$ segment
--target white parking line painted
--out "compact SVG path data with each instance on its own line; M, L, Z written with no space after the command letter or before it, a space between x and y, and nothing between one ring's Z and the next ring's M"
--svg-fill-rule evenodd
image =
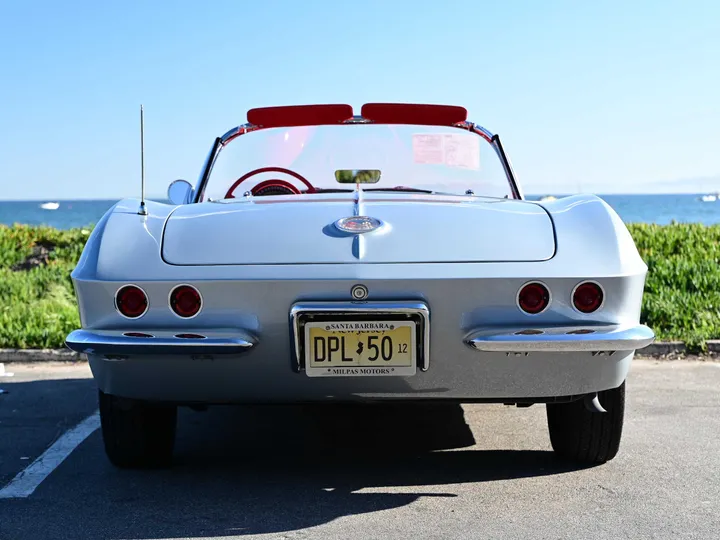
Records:
M67 456L100 426L99 412L97 411L76 426L66 432L59 438L40 456L26 468L17 475L13 480L0 490L0 499L17 498L25 498L32 494L48 475L64 461Z

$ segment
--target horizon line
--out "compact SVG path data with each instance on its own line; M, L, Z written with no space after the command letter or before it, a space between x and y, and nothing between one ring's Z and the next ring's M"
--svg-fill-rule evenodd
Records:
M523 196L549 196L564 197L585 194L589 194L598 196L613 195L675 195L705 195L709 193L715 194L719 191L687 192L633 192L594 192L590 191L570 192L561 192L539 191L537 192L525 192ZM0 199L0 203L5 202L36 202L40 203L51 202L103 201L119 201L129 199L140 199L140 196L125 196L121 197L91 197L69 198L45 198L39 199L35 198L21 199ZM165 196L158 196L146 195L145 200L158 200L165 201L170 200Z

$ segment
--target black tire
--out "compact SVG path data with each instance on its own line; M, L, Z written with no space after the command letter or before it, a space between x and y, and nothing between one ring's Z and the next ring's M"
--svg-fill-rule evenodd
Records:
M595 464L604 463L613 459L618 452L623 429L625 402L625 381L617 388L598 393L600 403L607 412L603 413L589 411L582 400L569 403L547 404L546 411L551 444L556 454L561 458L576 462Z
M176 405L159 404L146 401L119 397L99 391L99 408L104 445L107 456L113 465L122 468L158 468L171 466L176 429L177 409Z

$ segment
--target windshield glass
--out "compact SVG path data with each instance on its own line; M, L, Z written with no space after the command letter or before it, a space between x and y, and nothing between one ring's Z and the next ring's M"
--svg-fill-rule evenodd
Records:
M457 194L472 190L475 195L493 197L512 197L512 191L500 159L491 144L475 133L452 127L374 124L345 124L264 129L245 134L230 142L218 155L205 190L203 200L217 200L232 197L239 198L246 192L271 195L288 193L288 187L299 193L311 193L331 190L352 191L356 184L339 181L353 170L379 171L379 180L361 184L363 190L408 189Z

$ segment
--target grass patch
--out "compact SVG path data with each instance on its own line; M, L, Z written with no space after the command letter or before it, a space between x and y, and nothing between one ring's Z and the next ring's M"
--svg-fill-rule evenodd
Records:
M651 224L632 224L628 226L643 259L648 266L648 274L643 301L641 321L653 328L660 340L683 340L693 352L706 351L706 340L720 338L720 225L707 226L700 224L674 224L663 226Z
M0 307L0 348L63 348L66 335L80 325L70 274L74 268L89 234L90 228L64 231L51 228L16 225L12 227L0 226ZM706 226L699 224L675 224L663 226L650 224L630 224L628 227L649 270L643 302L641 320L655 331L660 340L683 340L695 353L706 349L705 340L720 338L720 225ZM42 259L43 264L27 270L12 270L33 257Z
M78 229L63 231L47 227L37 227L17 225L12 227L0 226L0 348L64 348L64 340L69 332L79 327L80 323L70 274L79 258L89 233L89 229ZM33 257L39 245L44 247L43 264L27 270L16 271L12 268Z

